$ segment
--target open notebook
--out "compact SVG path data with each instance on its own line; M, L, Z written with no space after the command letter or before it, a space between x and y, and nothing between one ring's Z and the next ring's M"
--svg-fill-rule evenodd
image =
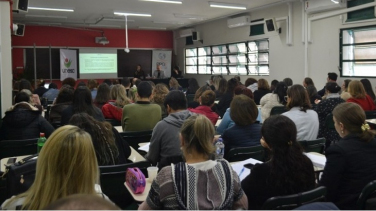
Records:
M150 143L148 143L138 148L139 150L147 152L149 151Z
M305 153L305 154L312 162L315 167L322 168L322 170L325 166L326 162L326 157L324 155L318 154L309 153Z
M244 164L252 163L251 164L263 163L263 162L256 160L252 158L249 158L249 159L231 164L231 165L233 169L237 174L239 177L241 182L246 176L248 176L250 173L250 169L244 167Z

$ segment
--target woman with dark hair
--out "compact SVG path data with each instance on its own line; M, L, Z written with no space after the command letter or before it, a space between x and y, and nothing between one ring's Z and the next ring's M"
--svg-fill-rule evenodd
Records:
M306 79L305 77L303 81L303 85L306 89L307 86L314 86L314 82L313 81L310 77L306 77Z
M174 66L173 71L171 71L171 77L176 78L182 78L182 72L180 70L179 66Z
M287 96L287 87L285 83L283 82L281 82L277 84L275 89L273 92L273 93L266 94L265 96L261 98L260 102L261 108L261 116L263 121L265 121L270 115L271 109L276 106L283 106L287 103L285 99L285 96Z
M74 88L76 84L76 80L70 77L67 77L69 78L65 78L62 82L62 85L68 85Z
M62 111L66 109L68 106L72 104L74 93L74 88L68 85L63 85L63 86L60 90L58 95L50 110L49 118L49 122L52 123L60 123L61 121L61 117Z
M375 100L375 94L372 87L371 82L367 79L361 79L360 82L362 83L366 93L371 97L374 102Z
M271 92L270 89L269 85L267 80L263 79L259 79L258 82L258 88L257 90L253 92L254 96L254 100L257 105L260 105L260 101L262 97Z
M203 92L205 92L207 90L211 90L210 86L206 85L205 85L201 87L196 91L194 98L194 100L192 102L188 103L188 108L195 108L199 106L200 105L199 100L199 99Z
M93 117L97 120L99 121L103 121L105 120L101 110L93 105L93 103L90 90L85 86L79 86L74 92L73 100L72 105L69 105L66 109L62 111L61 125L67 125L69 121L72 116L77 113L86 113Z
M325 154L327 161L319 185L327 187L327 193L326 197L328 201L335 203L341 210L346 209L350 209L355 210L359 208L356 205L360 194L365 186L376 178L376 140L374 137L374 133L366 122L366 118L365 113L360 106L354 103L342 103L335 107L333 111L333 117L335 129L341 137L340 141L326 150Z
M325 124L327 115L331 113L332 113L333 110L337 105L346 102L341 98L340 97L339 92L341 88L336 82L328 82L325 87L326 93L325 91L326 98L319 103L317 105L314 110L317 112L319 119L319 132L318 137L324 137L326 141L326 149L330 146L333 141L334 143L340 139L339 135L333 130L328 130Z
M225 130L231 127L235 124L233 120L231 119L230 114L230 108L228 108L223 116L222 120L221 121L216 130L217 134L218 134L222 135ZM252 91L245 86L243 85L238 85L234 90L234 94L236 95L240 95L242 94L250 98L251 99L253 99L253 95Z
M95 100L94 98L94 105L100 109L102 109L103 105L105 105L110 99L110 86L108 84L104 83L98 86L97 93Z
M40 98L42 97L44 93L48 91L45 87L45 81L43 79L39 79L38 81L37 79L37 87L34 91L33 94L37 94Z
M252 169L251 174L246 177L242 182L242 187L248 198L248 209L260 209L266 200L272 197L294 194L310 190L315 188L315 178L313 165L311 161L307 156L303 154L303 150L297 141L297 130L293 121L286 117L281 115L274 115L265 120L260 131L262 136L260 141L262 146L268 150L270 157L270 161L260 164L256 164Z
M188 81L188 87L186 93L186 95L191 94L195 94L198 89L200 88L198 84L197 79L193 78L190 78Z
M234 90L237 85L238 87L238 80L234 78L233 78L229 80L228 79L226 92L223 96L217 105L217 111L216 111L219 116L223 117L224 114L229 107L234 95Z
M21 79L19 83L19 92L26 90L29 90L30 92L30 96L31 94L32 99L30 103L35 106L35 105L39 105L40 106L41 104L39 96L36 94L32 94L33 90L34 90L30 82L31 81L29 81L25 79Z
M220 100L225 93L227 86L227 80L223 78L221 78L219 79L218 88L215 90L216 98Z
M256 79L252 78L248 78L247 80L246 78L245 85L246 87L252 91L252 93L256 91L258 88L258 81Z
M194 113L205 115L215 126L218 119L218 114L213 111L212 110L213 105L216 98L215 92L211 90L206 90L208 91L203 92L199 99L200 104L201 105L194 109L190 108L188 110Z
M291 78L286 78L282 80L284 81L283 82L289 87L293 85L293 82Z
M226 158L228 151L233 148L242 147L248 147L253 146L260 145L259 141L261 137L260 133L261 129L261 124L255 123L258 115L258 109L256 105L252 99L247 96L241 94L234 97L231 103L230 110L230 114L231 118L235 123L235 125L225 130L222 136L223 142L225 145L225 158Z
M272 80L270 88L270 90L272 93L275 89L278 83L279 83L278 80Z
M99 166L112 165L123 164L127 162L127 158L131 155L131 150L128 144L120 135L117 130L112 127L110 123L106 122L101 122L96 120L92 117L86 113L78 113L73 115L69 122L70 125L74 125L88 132L91 136Z
M366 92L363 85L360 81L356 80L354 80L349 83L349 85L348 90L351 96L352 97L348 99L347 102L353 102L358 104L362 107L364 111L370 111L375 110L376 107L375 104L372 99Z
M346 81L345 79L341 87L341 98L345 101L347 101L350 97L351 99L351 96L349 92L348 93L348 88L349 84L351 81L350 79L346 79Z
M290 87L287 91L287 104L286 106L289 111L282 114L288 117L295 123L297 130L297 141L306 140L313 140L317 138L319 127L319 122L317 113L311 109L311 105L309 101L308 95L306 91L302 85L297 84Z
M317 92L316 88L314 86L310 85L306 87L307 92L310 100L311 105L315 104L315 103L317 100L320 101L322 100L322 98Z

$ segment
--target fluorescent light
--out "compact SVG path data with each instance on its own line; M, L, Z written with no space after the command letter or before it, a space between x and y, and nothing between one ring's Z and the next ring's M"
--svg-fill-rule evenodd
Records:
M65 9L53 8L49 8L33 7L28 7L28 9L36 10L40 10L55 11L70 12L74 12L74 10L72 9Z
M197 15L189 14L180 14L174 13L174 17L177 18L181 18L195 20L204 20L205 18L205 17Z
M182 1L180 0L141 0L144 1L156 2L165 3L169 3L178 4L182 4Z
M151 17L151 14L134 13L121 12L114 12L115 15L128 16L136 16L147 17Z
M180 22L166 21L153 21L153 23L160 24L169 24L178 25L182 25L185 23Z
M338 4L339 4L339 1L337 0L331 0L333 3Z
M104 18L103 21L109 21L124 22L125 21L124 18L119 18L121 19L117 18ZM128 19L127 22L135 22L135 20L132 20Z
M225 3L213 2L209 2L210 7L224 8L231 9L236 9L245 10L247 9L246 6L237 4L229 4Z
M27 14L29 15L25 15L25 17L30 18L50 18L63 19L67 19L67 16L58 16L42 15L31 15Z
M142 26L137 28L142 29L149 29L162 30L166 30L166 28L160 27L145 27L147 26L144 27Z

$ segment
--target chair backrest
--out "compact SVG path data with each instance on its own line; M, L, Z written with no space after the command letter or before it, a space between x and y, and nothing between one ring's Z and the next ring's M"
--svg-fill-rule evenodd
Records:
M36 154L37 152L37 142L38 138L32 138L34 139L16 140L6 140L0 141L0 159L11 157L29 155Z
M125 181L125 173L128 168L137 167L144 173L145 177L147 177L147 169L151 164L146 161L141 161L143 162L130 163L118 165L106 166L99 166L100 172L100 178L101 188L104 194L108 196L111 201L112 201L122 209L126 209L129 205L133 203L133 199L132 197L124 185Z
M290 210L301 206L309 203L316 202L324 200L325 197L327 192L326 187L322 186L319 187L312 190L296 194L289 195L285 196L279 196L270 198L263 204L262 209L267 210L282 210L282 209L286 210Z
M188 94L187 96L186 94L187 102L188 104L194 101L195 94Z
M261 145L257 146L247 147L242 147L234 148L230 149L226 155L225 154L225 159L229 161L230 162L242 161L247 159L252 158L260 161L264 161L265 160L265 156L264 149Z
M357 204L358 209L363 210L367 209L366 208L366 204L367 200L371 198L375 198L376 196L376 180L374 180L367 184L363 189L358 199Z
M331 113L329 114L328 114L325 120L325 127L329 130L335 130L335 128L333 118L333 114Z
M105 121L110 123L111 125L115 127L116 126L121 126L121 122L115 119L105 119Z
M166 166L168 166L172 164L176 164L180 162L184 162L183 156L181 155L177 156L172 156L165 158L161 159L159 163L158 164L158 168L161 169Z
M137 151L143 154L144 154L143 151L138 151L139 145L137 144L145 142L150 142L150 141L152 134L152 130L147 130L149 131L145 131L127 132L121 132L120 134L127 143Z
M323 154L322 153L324 152L325 144L326 141L325 138L319 138L321 139L312 140L308 140L298 141L301 146L303 147L304 151L308 153L309 152L315 152Z
M272 108L270 114L270 116L275 115L281 114L288 111L285 106L276 106Z
M376 119L376 111L365 111L366 119Z

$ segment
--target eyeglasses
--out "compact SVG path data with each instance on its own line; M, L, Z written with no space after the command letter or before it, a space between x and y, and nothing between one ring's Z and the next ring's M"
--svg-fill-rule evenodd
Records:
M284 99L287 103L288 97L288 96L284 96Z

